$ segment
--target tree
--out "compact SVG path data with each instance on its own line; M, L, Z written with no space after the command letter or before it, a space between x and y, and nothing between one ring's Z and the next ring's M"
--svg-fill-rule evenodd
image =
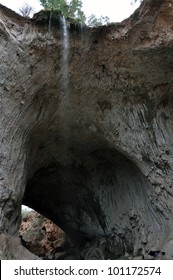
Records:
M33 13L34 9L34 8L30 6L30 5L25 2L21 7L20 9L19 7L19 11L23 17L29 17L32 11Z
M109 22L109 18L106 16L101 16L100 18L96 18L96 16L95 15L91 15L87 20L83 11L82 10L83 5L82 0L72 0L67 2L67 0L39 0L39 1L44 8L45 9L56 11L57 10L61 11L62 15L63 15L67 18L76 19L74 20L79 21L83 23L87 23L90 27L99 26L105 24L106 24Z
M85 22L86 18L84 12L82 10L83 4L81 0L71 0L69 4L69 8L68 12L70 17L79 19L81 22Z
M65 17L75 18L80 20L80 21L84 22L86 18L84 13L82 10L82 8L83 4L81 0L72 0L69 2L66 1L68 0L39 0L41 4L44 8L45 9L56 10L60 10Z
M68 10L68 6L66 0L39 0L41 5L43 6L45 10L50 10L54 11L57 10L61 11L64 16L67 14Z
M56 0L58 1L54 0L40 0L41 5L45 8L43 9L52 9L50 10L60 9L61 6L65 4L65 0Z
M109 17L105 16L100 16L102 17L98 18L94 15L92 14L88 17L87 21L87 25L91 27L95 27L100 26L106 24L110 21Z

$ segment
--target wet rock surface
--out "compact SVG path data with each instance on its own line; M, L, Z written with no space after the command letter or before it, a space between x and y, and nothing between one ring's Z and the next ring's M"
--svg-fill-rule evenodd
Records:
M104 258L147 257L173 259L173 123L172 114L173 110L172 89L173 80L172 72L173 35L172 31L173 17L173 1L152 1L146 0L130 18L120 23L92 29L83 27L75 29L68 24L66 37L64 37L62 23L49 25L49 18L43 19L44 25L38 24L37 18L42 22L42 15L32 20L24 19L0 5L0 50L1 56L0 81L1 113L0 154L0 231L7 236L15 236L19 231L22 202L45 216L61 227L70 237L75 247L83 258ZM97 251L99 256L89 257L89 251Z

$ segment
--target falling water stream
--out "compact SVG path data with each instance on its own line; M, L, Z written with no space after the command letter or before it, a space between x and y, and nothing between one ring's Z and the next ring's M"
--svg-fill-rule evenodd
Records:
M62 58L63 76L63 86L65 90L65 95L69 94L68 93L69 81L69 67L68 63L69 49L69 36L67 23L65 18L63 15L62 19L62 23L63 37L63 43Z
M61 132L64 136L64 141L67 147L69 146L70 133L69 120L69 116L70 108L69 110L70 104L70 98L69 79L69 35L68 26L65 18L64 15L61 19L62 44L61 63L62 74L61 85L61 99L59 111L60 112L61 126Z
M51 22L52 16L52 12L50 10L49 20L48 29L49 33L51 30Z
M61 19L61 39L62 43L61 54L61 69L62 73L61 80L60 89L61 87L60 98L59 111L61 126L61 134L64 135L64 144L66 145L67 151L71 144L71 136L70 124L72 119L71 116L71 106L70 97L71 99L70 90L70 65L69 60L70 52L70 48L69 43L70 45L69 36L69 31L68 24L64 16ZM79 28L82 40L83 42L83 36L84 32L83 29L83 25L79 25L81 26L77 28Z

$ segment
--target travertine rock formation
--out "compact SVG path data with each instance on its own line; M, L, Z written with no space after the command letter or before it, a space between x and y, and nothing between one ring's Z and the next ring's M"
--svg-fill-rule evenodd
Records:
M68 233L75 244L90 258L87 252L94 248L101 250L104 258L114 258L126 255L148 257L148 252L160 251L157 257L171 259L173 255L173 104L172 96L173 70L172 60L173 50L173 0L144 0L140 8L128 19L120 23L91 29L78 25L64 25L62 19L50 19L48 14L41 13L35 16L33 20L26 20L0 5L0 46L1 62L0 73L1 121L0 180L0 232L16 237L20 224L20 210L22 202L48 217Z

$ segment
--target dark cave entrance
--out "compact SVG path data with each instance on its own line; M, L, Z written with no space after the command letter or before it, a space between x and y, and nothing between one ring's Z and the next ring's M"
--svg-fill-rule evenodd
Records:
M147 238L148 230L152 230L151 226L154 216L152 208L150 204L149 195L151 196L150 184L144 175L133 162L124 155L114 149L106 148L90 150L86 149L85 153L82 151L69 151L69 157L72 158L70 164L61 161L48 164L35 172L27 184L23 200L23 203L34 209L52 221L66 232L72 241L77 252L86 251L86 243L88 247L100 247L100 238L104 238L103 254L107 258L111 258L115 259L126 254L137 254L143 250L139 241L140 237ZM82 253L83 258L91 259L91 257Z

